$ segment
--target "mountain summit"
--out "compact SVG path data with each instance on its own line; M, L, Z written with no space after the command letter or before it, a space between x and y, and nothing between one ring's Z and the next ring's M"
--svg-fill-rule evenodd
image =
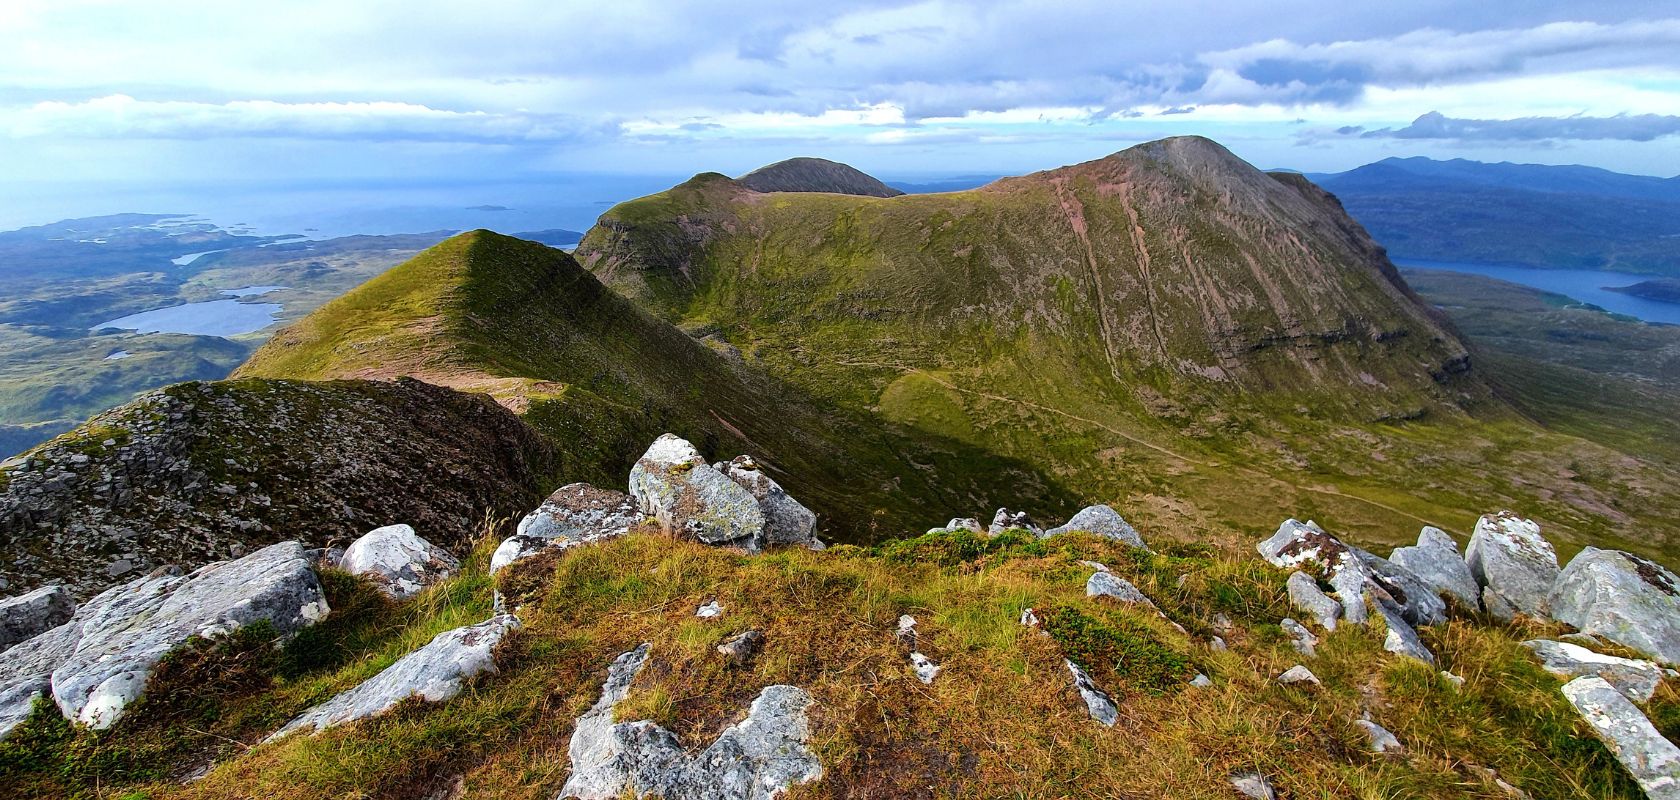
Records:
M741 185L760 193L787 192L819 192L884 198L898 196L904 193L849 165L819 158L796 157L762 167L735 180Z

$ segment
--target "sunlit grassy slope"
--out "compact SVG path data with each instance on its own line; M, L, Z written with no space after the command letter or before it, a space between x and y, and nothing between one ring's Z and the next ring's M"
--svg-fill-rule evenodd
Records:
M1275 623L1289 611L1280 573L1249 557L1245 541L1188 542L1148 532L1160 553L1154 556L1081 535L1040 542L1014 535L988 541L947 533L868 550L793 551L750 557L648 534L523 562L499 580L526 624L498 655L500 671L446 704L409 704L391 715L317 735L250 747L299 710L365 679L441 630L480 619L489 612L488 536L472 554L462 575L403 605L391 604L346 574L327 575L334 616L277 652L259 633L174 655L141 705L108 732L73 731L47 711L0 745L0 777L17 798L227 798L410 797L458 785L461 798L552 799L567 775L566 744L574 718L596 700L608 661L642 642L652 642L652 661L616 714L668 725L692 748L710 742L766 684L793 683L812 693L813 746L826 770L822 781L790 792L790 797L1228 797L1231 771L1263 771L1290 797L1501 798L1494 776L1546 798L1637 798L1636 790L1517 642L1549 630L1465 619L1425 631L1425 641L1465 684L1456 689L1433 669L1383 652L1380 631L1351 626L1327 636L1309 667L1326 683L1319 692L1277 686L1272 677L1301 660ZM1184 634L1150 611L1085 598L1083 558L1107 563L1151 596ZM1122 717L1113 729L1089 720L1061 661L1079 657L1116 699ZM944 668L932 686L917 682L894 635L901 613L917 617L921 649ZM712 649L720 640L751 627L765 632L766 646L748 668L728 668ZM1403 756L1371 755L1355 722L1365 712L1404 741ZM1664 687L1650 707L1654 719L1674 736L1680 697ZM1048 637L1017 624L1027 606L1047 620ZM718 620L695 619L694 607L715 598L726 610ZM221 762L199 781L177 782L213 759ZM1196 671L1213 678L1206 690L1185 685ZM1229 642L1229 652L1205 646L1216 632Z

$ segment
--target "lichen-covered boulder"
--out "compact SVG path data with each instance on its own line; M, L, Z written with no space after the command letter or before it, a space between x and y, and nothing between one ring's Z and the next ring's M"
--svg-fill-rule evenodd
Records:
M1547 610L1547 597L1559 573L1555 550L1541 535L1539 525L1506 510L1496 514L1484 515L1478 521L1466 550L1465 559L1481 591L1482 602L1488 612L1501 619L1509 619L1520 613L1542 618Z
M51 585L41 587L24 594L0 600L0 651L4 651L19 643L60 625L69 620L75 609L75 604L69 592L62 586Z
M1075 687L1086 706L1089 715L1093 720L1106 727L1114 726L1118 718L1118 710L1111 697L1097 686L1091 677L1081 667L1071 660L1065 660L1065 664L1074 682Z
M716 465L732 480L747 490L757 501L765 519L762 545L766 547L793 545L808 545L815 541L816 514L792 497L749 456L742 455L723 465Z
M427 586L444 579L459 570L459 562L445 550L418 536L410 525L396 524L374 529L353 541L339 560L340 568L353 574L364 576L373 582L381 592L394 599L405 599L418 593Z
M1397 548L1392 551L1388 560L1409 570L1420 578L1436 593L1451 597L1468 609L1477 610L1481 608L1480 587L1451 535L1434 526L1425 526L1420 533L1417 545Z
M629 477L629 493L637 502L640 511L655 518L668 533L712 545L741 547L753 552L761 548L766 519L757 500L749 491L706 462L692 444L668 432L660 436L634 465Z
M630 686L647 661L650 646L645 644L616 658L610 666L600 699L576 721L568 751L572 771L558 797L582 800L615 800L620 797L717 798L724 800L773 800L792 786L820 779L823 769L808 745L810 732L806 709L814 702L804 690L788 685L767 686L754 700L744 720L724 730L709 748L692 757L685 751L675 734L651 721L614 722L614 707L629 695Z
M1345 621L1365 625L1371 614L1366 598L1372 596L1388 601L1409 622L1419 625L1435 624L1445 620L1445 603L1418 577L1409 570L1359 548L1348 545L1310 521L1304 523L1289 518L1273 536L1257 545L1257 549L1268 562L1283 568L1297 568L1306 564L1318 564L1325 579L1334 589Z
M468 680L478 675L496 672L494 649L520 624L512 614L498 614L483 622L439 633L427 644L403 657L370 679L304 712L270 737L270 742L295 731L319 732L331 727L383 714L411 697L431 702L443 702L458 695Z
M76 611L68 622L0 653L0 736L9 730L4 719L22 720L32 697L50 695L66 718L97 729L110 728L140 696L158 660L193 637L215 638L256 622L267 622L284 637L324 617L328 610L321 587L300 542L285 542L269 546L236 560L213 563L186 575L164 569L98 594Z
M1587 547L1571 560L1555 581L1546 602L1554 619L1622 645L1668 665L1680 664L1680 578L1659 564L1625 552Z
M1342 614L1342 605L1324 593L1310 575L1300 571L1292 572L1286 583L1288 595L1293 606L1309 616L1328 631L1334 631Z
M1045 531L1027 513L1014 511L1007 508L999 508L994 515L988 530L989 534L995 536L1011 529L1017 529L1024 530L1036 536L1042 535Z
M1548 672L1567 679L1585 676L1600 676L1632 700L1643 703L1649 700L1664 677L1661 667L1649 661L1622 658L1598 653L1576 644L1535 638L1522 643L1533 652Z
M1573 679L1563 687L1562 693L1651 800L1680 800L1680 748L1666 739L1634 704L1602 677L1588 676Z
M1045 531L1042 536L1046 538L1076 531L1083 531L1127 544L1145 550L1149 549L1139 533L1111 507L1106 505L1093 505L1083 509L1064 524Z
M533 511L522 518L514 534L503 541L491 557L490 572L494 574L514 562L552 548L563 548L600 541L623 535L647 519L635 500L625 493L598 488L584 483L572 483L557 489Z

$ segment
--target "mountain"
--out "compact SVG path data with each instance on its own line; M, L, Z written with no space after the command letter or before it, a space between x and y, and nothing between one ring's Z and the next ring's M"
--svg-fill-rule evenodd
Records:
M848 165L819 158L800 157L786 160L757 169L737 179L737 183L754 191L763 193L784 192L821 192L876 197L893 197L904 193Z
M1680 275L1680 230L1673 221L1680 217L1680 179L1620 174L1590 167L1442 161L1418 157L1387 159L1342 173L1310 176L1337 197L1397 258L1453 262L1506 263L1548 268L1604 269L1671 276Z
M1673 465L1624 457L1615 448L1550 432L1525 420L1478 375L1473 353L1439 312L1421 302L1399 277L1380 246L1326 193L1301 176L1262 173L1209 140L1190 137L1145 144L1092 162L1000 181L972 191L878 199L831 194L782 195L774 203L718 174L703 174L665 192L621 204L605 213L574 253L602 281L663 320L725 340L774 377L835 405L1051 469L1089 497L1125 504L1133 512L1171 496L1154 510L1185 525L1205 526L1268 507L1286 515L1304 507L1369 540L1398 541L1397 512L1412 521L1451 519L1492 501L1542 514L1567 542L1628 534L1665 548L1680 530L1617 494L1620 480L1669 482ZM1619 479L1576 481L1534 470L1536 458L1603 465ZM1680 507L1680 494L1663 487L1657 505ZM1518 485L1494 476L1506 470L1528 476ZM1487 445L1462 450L1446 443L1473 439ZM1480 439L1491 424L1511 435ZM1594 497L1591 503L1560 501L1565 494Z
M1636 283L1632 285L1619 287L1606 287L1613 291L1621 292L1646 299L1672 303L1680 303L1680 279L1654 279Z
M462 390L489 393L545 434L557 446L561 478L614 485L642 444L666 430L677 431L712 450L754 451L770 473L802 494L824 516L826 536L843 540L873 540L908 520L927 504L1002 503L996 476L1009 475L1012 491L1050 508L1067 508L1071 495L1039 470L950 439L889 424L827 405L743 362L735 348L701 331L687 333L654 318L605 287L564 252L484 230L455 236L341 297L272 337L234 376L303 380L413 378Z

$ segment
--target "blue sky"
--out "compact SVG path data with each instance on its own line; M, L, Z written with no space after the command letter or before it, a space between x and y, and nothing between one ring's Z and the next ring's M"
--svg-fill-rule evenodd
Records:
M14 197L123 187L472 179L531 180L566 172L686 174L708 169L736 173L795 154L836 157L883 176L1014 173L1086 160L1153 138L1187 132L1212 136L1257 165L1331 172L1395 154L1585 164L1661 176L1680 173L1680 11L1673 3L1449 2L1372 3L1308 0L1257 3L999 2L482 2L310 0L271 3L8 0L0 5L0 173Z

